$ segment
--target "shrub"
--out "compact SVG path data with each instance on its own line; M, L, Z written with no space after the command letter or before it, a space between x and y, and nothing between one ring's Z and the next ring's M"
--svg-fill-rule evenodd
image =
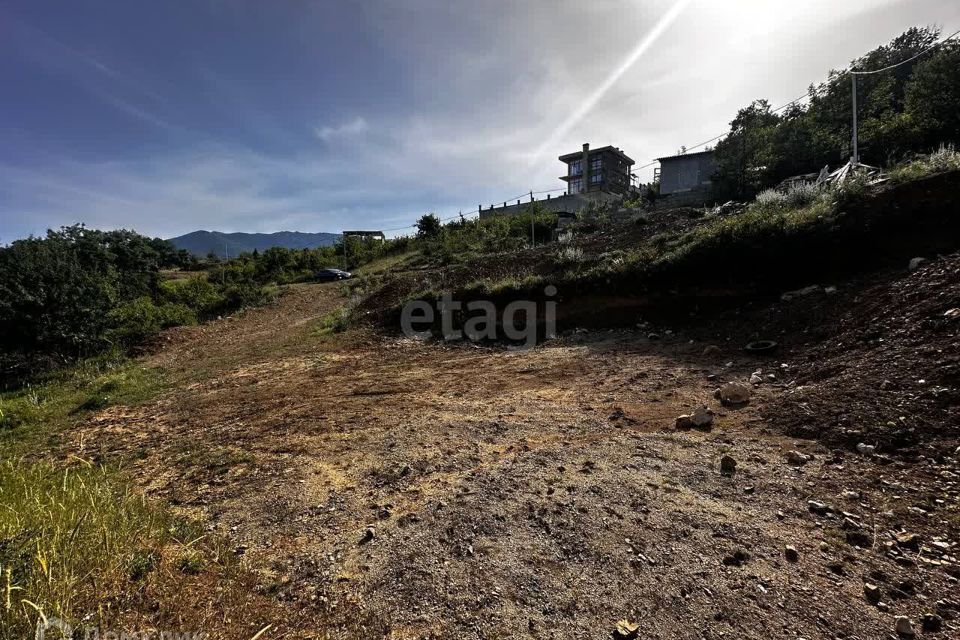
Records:
M226 301L225 296L212 284L206 278L200 277L192 277L184 280L173 280L162 282L160 286L160 299L164 302L182 305L192 310L198 318L206 319L215 316L224 308Z
M579 247L568 244L563 244L555 253L554 261L557 265L562 267L577 264L583 261L584 257L584 251Z
M926 156L922 156L912 161L900 164L892 169L889 175L891 182L897 184L919 179L937 173L955 170L960 170L960 152L956 151L953 145L941 145L939 149Z
M775 189L768 189L761 192L756 196L755 201L758 204L764 206L779 206L785 204L787 200L786 195L782 192Z
M106 333L107 339L113 343L127 347L134 345L168 327L196 323L196 314L185 305L173 303L164 303L158 306L148 297L141 297L109 311L107 318L110 328Z
M350 310L345 306L336 309L321 318L313 331L318 335L327 335L344 332L349 328L351 315Z
M820 188L814 184L797 184L787 190L785 194L785 203L792 208L799 208L807 206L813 203L821 194Z
M247 307L259 306L268 303L275 297L272 291L258 285L247 282L228 285L223 291L224 302L223 307L224 312L237 310Z

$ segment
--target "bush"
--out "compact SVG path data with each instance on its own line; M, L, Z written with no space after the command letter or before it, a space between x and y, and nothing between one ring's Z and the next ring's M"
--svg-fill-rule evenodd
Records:
M755 202L760 205L765 206L780 206L786 203L787 199L784 193L775 189L768 189L761 192L756 196Z
M185 305L173 303L164 303L158 306L148 297L142 297L111 310L108 314L108 323L110 328L105 335L110 342L127 347L134 345L168 327L197 323L196 314Z
M0 249L0 348L5 366L18 373L98 353L110 345L105 333L111 328L109 316L112 309L140 298L153 298L157 292L160 269L180 266L183 256L166 241L148 238L129 231L95 231L78 225L49 231L45 237L20 240Z
M785 194L785 201L788 206L792 208L799 208L807 206L813 203L821 194L821 190L816 184L797 184L788 189Z
M182 280L173 280L162 282L160 286L160 299L164 302L182 305L192 310L198 318L205 319L216 316L225 306L225 296L205 278L197 276Z
M960 170L960 152L956 151L953 145L941 145L939 149L926 156L921 156L915 160L898 165L889 173L890 181L896 184L907 182L938 173L955 170Z
M327 335L344 332L349 328L351 316L350 309L345 306L338 308L321 318L314 330L317 335Z
M557 265L562 267L581 263L584 258L584 251L579 247L564 243L556 252L554 260Z

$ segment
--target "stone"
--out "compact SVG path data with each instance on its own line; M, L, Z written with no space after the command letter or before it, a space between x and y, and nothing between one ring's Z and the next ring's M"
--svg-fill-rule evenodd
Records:
M678 417L675 422L675 429L682 430L696 429L705 431L709 431L712 427L714 416L713 412L707 407L703 406L696 410L693 414L684 414Z
M786 459L788 463L794 466L802 466L806 464L809 459L806 455L795 450L790 450L786 455Z
M879 587L873 584L869 583L864 583L864 594L867 600L873 603L879 602L881 595L881 591Z
M721 353L721 349L716 345L709 345L703 349L702 355L705 357L709 357L718 355Z
M692 421L695 428L703 430L709 430L712 426L714 418L714 412L705 406L701 406L692 414Z
M910 260L908 264L908 269L911 271L915 271L929 261L925 258L921 257L915 257Z
M876 448L874 445L869 445L862 442L857 444L856 448L859 453L866 456L870 456L874 455Z
M922 627L923 631L932 633L939 632L943 626L943 619L939 616L933 613L925 613L922 619Z
M803 297L821 291L821 287L818 285L811 285L800 289L786 292L781 295L781 300L785 302L792 300L796 298Z
M748 403L752 394L752 390L748 387L742 384L733 382L729 382L720 387L720 399L723 405L739 405Z
M900 547L918 551L921 539L918 534L910 533L903 533L896 536L896 544Z
M640 625L636 623L624 619L617 622L613 633L614 638L627 640L637 638L639 631Z
M650 332L652 333L648 333L647 338L652 341L661 339L660 335L654 332Z
M948 319L953 320L960 318L960 308L951 308L944 313L943 316Z
M763 384L762 371L757 371L752 373L749 380L750 384L757 385Z
M789 562L794 563L798 561L799 557L798 550L794 546L790 545L786 545L784 549L784 553L785 559Z
M734 475L736 471L737 463L735 459L729 455L723 455L720 460L720 473L723 475L730 476Z
M897 616L895 624L895 630L898 635L905 637L914 637L915 634L912 623L906 616Z
M819 501L811 500L808 503L808 509L815 514L824 515L830 512L831 508L824 503Z
M363 535L360 540L360 544L366 544L373 540L375 537L376 532L374 527L368 526L365 530Z

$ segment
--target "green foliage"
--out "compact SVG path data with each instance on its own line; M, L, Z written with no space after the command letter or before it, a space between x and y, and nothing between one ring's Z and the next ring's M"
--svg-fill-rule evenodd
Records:
M127 347L135 345L165 328L196 323L197 319L195 312L183 304L171 303L155 304L151 298L144 296L123 304L111 310L108 314L107 320L110 328L105 332L105 337L109 342Z
M417 236L423 238L431 238L437 236L441 230L441 223L439 218L435 214L431 213L423 216L418 220L416 225L417 229Z
M336 309L321 318L314 329L314 333L321 336L333 334L337 333L341 333L349 328L351 315L348 307L344 306Z
M592 200L587 207L576 213L576 219L575 230L585 233L591 233L609 226L612 219L610 205Z
M715 152L718 168L713 180L716 200L747 200L789 176L816 171L826 165L836 166L846 162L851 154L851 77L848 71L831 71L826 82L810 87L813 94L807 106L796 105L775 114L766 100L758 100L740 111L731 123L731 133L717 145ZM933 52L887 72L857 78L860 152L862 160L870 164L890 166L911 153L927 150L942 142L960 142L960 111L956 107L960 98L960 47L955 43L946 43ZM873 50L854 62L853 69L874 70L905 61L929 47L939 36L939 30L931 28L911 28L888 44Z
M23 381L36 372L118 347L129 348L164 328L195 322L268 301L272 293L263 285L273 277L309 273L312 266L326 263L326 256L310 253L269 250L260 255L215 265L208 279L201 276L165 282L160 270L195 266L193 259L164 240L147 238L130 231L96 231L79 225L48 232L46 237L22 239L0 249L0 380ZM330 257L336 250L328 249Z
M19 459L9 459L0 463L0 491L4 506L0 511L0 568L3 586L9 595L9 606L0 606L0 621L4 630L18 632L20 637L32 637L36 620L41 616L75 619L83 610L78 608L112 597L121 597L129 591L127 581L137 558L154 550L143 545L158 546L170 540L166 517L127 489L109 481L109 474L105 469L84 467L63 470L45 463L32 463Z
M160 284L160 302L181 305L191 309L199 319L208 319L217 315L226 309L226 300L224 294L207 279L199 276L180 280L173 280L165 281Z
M423 257L434 264L445 265L462 262L476 255L516 250L530 245L533 239L539 244L550 241L557 220L556 215L545 210L540 203L531 203L520 213L509 215L495 215L481 219L461 219L446 223L434 236L420 236L409 242L409 247L418 249Z
M78 225L48 232L46 237L20 240L0 249L0 371L44 359L49 362L60 362L96 353L110 346L106 334L110 327L111 310L138 298L154 298L157 293L161 269L179 267L186 257L164 240L146 238L130 231L95 231Z
M940 149L928 155L919 157L911 161L906 162L893 168L889 175L891 181L895 184L907 182L945 171L960 170L960 155L952 145L943 145Z

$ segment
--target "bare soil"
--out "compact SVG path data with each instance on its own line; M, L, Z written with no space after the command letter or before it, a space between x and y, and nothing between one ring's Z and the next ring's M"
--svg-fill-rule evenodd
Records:
M76 430L71 453L124 461L147 492L209 521L213 530L227 537L256 579L256 592L270 601L263 614L281 618L263 638L608 638L621 618L640 623L639 638L894 638L895 616L908 615L919 634L924 613L941 615L943 630L922 637L959 638L957 542L960 538L957 456L880 458L783 435L766 410L797 401L798 362L745 355L738 338L729 342L679 330L651 341L648 330L575 332L530 350L422 343L360 330L325 337L316 330L318 319L342 303L337 285L291 286L276 305L210 324L172 332L145 364L165 368L175 387L149 405L106 409ZM724 381L744 381L759 367L766 380L743 408L721 408L712 391ZM712 431L676 431L674 418L705 403L717 411ZM818 413L845 401L825 389L804 394L808 409ZM250 625L229 623L205 628L211 638L251 638ZM725 454L737 460L735 475L721 475L718 463ZM811 458L797 467L784 456L793 449ZM880 603L865 598L867 584L877 585Z

